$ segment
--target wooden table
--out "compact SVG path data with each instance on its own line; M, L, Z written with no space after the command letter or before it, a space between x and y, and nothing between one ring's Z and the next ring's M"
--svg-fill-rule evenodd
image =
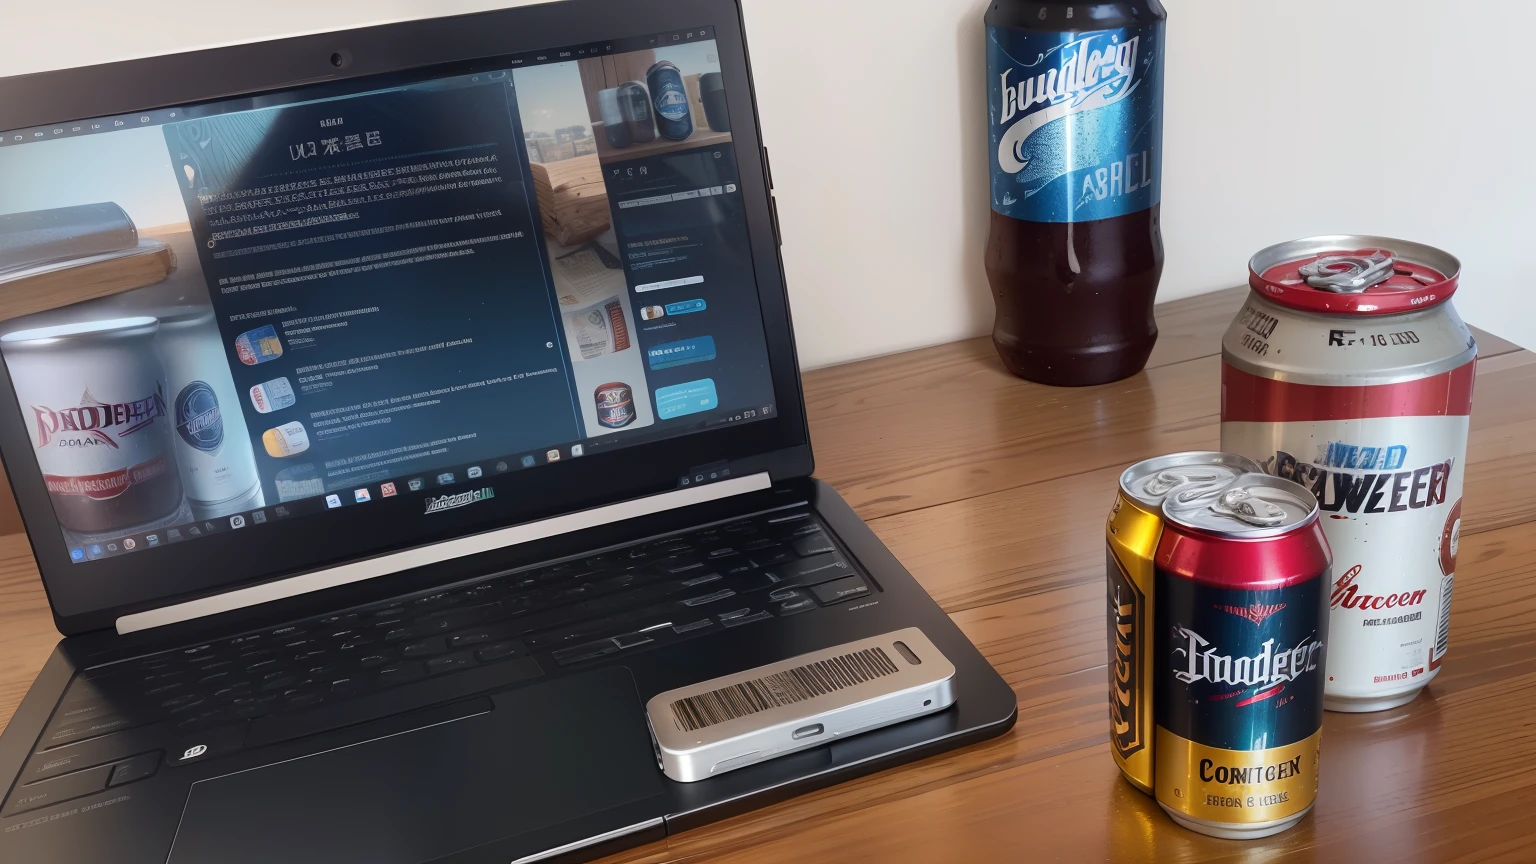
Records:
M791 862L1202 861L1245 854L1252 860L1536 860L1536 781L1530 771L1536 750L1536 621L1536 501L1527 490L1536 476L1536 356L1482 333L1450 656L1427 696L1380 715L1327 715L1321 794L1314 814L1284 835L1249 843L1215 840L1176 828L1149 800L1120 780L1107 748L1102 524L1122 467L1150 455L1218 445L1218 341L1242 294L1230 291L1170 304L1159 311L1162 337L1147 371L1121 383L1086 389L1052 389L1012 379L983 338L819 371L807 376L807 396L819 475L835 484L1016 689L1021 710L1017 727L999 739L815 793L618 855L610 862L745 861ZM23 537L0 537L0 721L8 718L57 639Z

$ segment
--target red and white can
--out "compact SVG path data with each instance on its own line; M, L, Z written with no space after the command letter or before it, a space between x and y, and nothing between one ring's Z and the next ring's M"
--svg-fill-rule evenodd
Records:
M36 458L60 524L70 530L92 535L119 532L173 514L182 504L183 493L173 452L173 433L163 371L151 347L160 323L153 316L84 322L12 332L0 337L0 345L32 438Z
M1288 242L1261 251L1250 261L1250 296L1223 339L1221 449L1253 458L1272 474L1300 483L1316 495L1334 560L1325 707L1334 711L1364 712L1388 709L1411 701L1438 672L1447 650L1476 353L1476 341L1449 301L1458 284L1461 264L1449 254L1421 244L1372 236L1335 235Z

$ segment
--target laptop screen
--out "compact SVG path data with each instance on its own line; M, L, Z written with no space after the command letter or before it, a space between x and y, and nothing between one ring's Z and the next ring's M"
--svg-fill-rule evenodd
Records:
M500 68L444 77L325 84L256 96L5 132L0 145L0 345L17 401L32 447L32 464L9 468L41 472L69 559L79 568L173 544L218 544L221 537L416 495L430 514L494 495L489 479L651 441L774 416L774 394L716 45L709 27L517 56Z

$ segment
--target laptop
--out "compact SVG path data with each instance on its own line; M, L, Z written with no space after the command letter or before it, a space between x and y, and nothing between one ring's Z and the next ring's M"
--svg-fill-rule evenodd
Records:
M248 44L0 80L0 449L62 639L0 738L0 860L64 862L504 862L592 858L794 795L1003 733L1017 715L1013 691L833 489L816 479L787 303L767 152L760 138L740 11L734 0L573 0L559 3Z

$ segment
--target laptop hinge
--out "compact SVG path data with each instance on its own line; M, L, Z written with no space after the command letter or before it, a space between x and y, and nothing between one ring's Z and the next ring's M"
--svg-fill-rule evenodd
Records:
M767 471L754 474L685 488L406 550L214 595L119 617L116 621L116 632L123 634L152 629L337 587L428 565L686 507L768 489L773 485Z

